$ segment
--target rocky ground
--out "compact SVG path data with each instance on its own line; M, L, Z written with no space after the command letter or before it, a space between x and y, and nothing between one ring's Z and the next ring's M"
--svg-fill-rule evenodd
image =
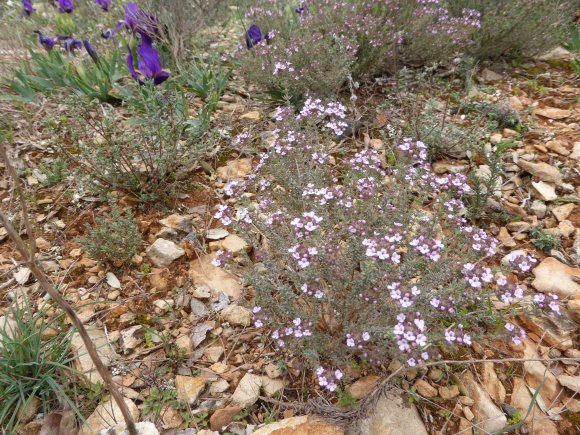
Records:
M15 111L10 113L18 128L10 159L22 173L31 216L37 228L35 243L44 269L82 319L137 421L151 421L163 434L374 434L415 434L496 433L512 423L514 433L553 434L578 433L580 426L580 352L577 329L580 322L580 115L578 105L579 85L577 76L560 66L557 52L547 60L530 62L517 67L491 66L481 72L472 100L510 104L526 127L522 132L506 128L489 136L489 149L509 140L515 145L507 151L501 182L488 206L503 217L486 221L487 228L502 242L502 252L497 261L516 251L525 251L539 261L523 282L528 298L538 292L558 294L563 305L562 315L520 316L514 320L529 333L521 346L490 340L479 341L460 360L407 371L392 362L390 387L385 389L381 377L359 371L349 389L354 402L374 402L365 418L344 426L344 420L355 415L352 403L317 408L299 398L321 395L312 376L282 369L279 356L264 332L251 325L251 291L238 276L210 264L219 248L235 253L248 249L246 241L219 226L212 218L226 181L247 176L255 163L251 155L230 154L227 159L208 161L208 169L195 175L195 188L177 198L171 206L140 212L132 198L117 195L121 206L134 208L145 244L128 269L105 267L89 257L74 239L107 208L97 199L78 192L72 179L48 188L40 163L51 160L42 131L31 131L28 122L40 119L47 108L40 103L27 118ZM93 388L101 380L77 332L72 339L73 366L81 373L75 401L88 418L80 433L93 435L122 421L119 409L104 392ZM1 316L9 303L26 294L34 307L43 307L48 301L26 267L15 267L19 259L4 229L0 227ZM233 82L220 104L215 121L231 132L251 124L267 132L271 108ZM50 418L31 411L20 433L32 434L57 426L62 434L74 433L70 410L65 407ZM435 172L477 171L483 175L490 169L476 164L463 155L433 162ZM0 180L1 207L12 212L18 206L7 178ZM559 243L547 247L537 240L552 234ZM445 106L450 118L461 125L461 118ZM0 326L14 321L9 316L2 315ZM59 311L50 305L47 316L55 316ZM380 386L383 393L365 401ZM380 148L379 136L368 138ZM46 330L47 336L61 332L54 328Z

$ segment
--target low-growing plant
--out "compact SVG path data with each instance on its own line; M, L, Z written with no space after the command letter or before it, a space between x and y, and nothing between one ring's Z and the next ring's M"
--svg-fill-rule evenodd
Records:
M91 181L90 189L105 192L117 190L133 195L143 201L162 200L170 196L179 183L184 183L203 157L206 147L202 137L209 125L209 119L191 119L187 97L179 90L156 88L151 82L135 88L135 95L125 95L128 112L127 116L108 105L76 99L71 101L71 110L75 116L61 123L61 133L56 145L66 159Z
M559 249L561 245L560 239L557 235L547 232L543 229L541 225L537 225L531 229L530 234L532 237L532 243L539 249L549 254L553 249Z
M270 92L283 93L287 90L302 95L309 93L324 96L332 95L350 78L356 80L369 77L385 70L395 71L399 66L409 63L447 62L467 43L470 33L478 24L478 13L466 8L453 16L443 2L427 2L419 0L393 1L381 1L343 0L339 1L317 0L306 2L294 6L285 1L273 1L265 0L250 8L246 16L247 27L246 46L240 46L240 71L247 80Z
M204 101L204 105L201 111L200 116L204 123L209 124L213 112L217 109L218 103L226 88L232 72L230 68L224 66L219 57L212 57L207 63L200 60L192 60L187 66L185 73L182 75L185 86Z
M479 221L488 207L488 203L489 199L496 195L501 188L502 175L504 164L504 158L506 151L515 146L512 141L504 141L492 148L491 152L487 153L481 148L477 154L485 161L485 165L480 166L479 173L471 172L469 178L473 189L466 199L468 218L472 221Z
M119 102L120 94L114 91L115 86L124 75L118 49L113 51L110 58L100 55L91 47L90 51L92 59L85 61L81 59L75 59L70 55L61 53L56 48L46 53L30 51L30 69L22 68L14 71L14 78L7 81L7 85L15 95L5 95L3 99L20 99L27 102L36 100L36 93L50 95L56 92L69 91L79 95L106 102Z
M46 184L49 186L53 186L58 184L64 181L68 174L66 163L63 159L57 158L46 164L42 164L40 167L41 172L46 176Z
M23 294L18 296L18 300L11 304L5 316L1 317L0 335L0 429L12 434L29 408L38 399L44 413L58 406L59 401L64 401L77 411L64 389L68 377L73 371L69 365L71 359L69 352L70 334L60 333L47 338L45 334L49 328L58 328L58 317L51 321L47 320L45 310L34 312L26 296Z
M472 127L468 128L463 128L457 125L448 118L445 108L438 107L438 102L434 99L430 99L425 106L420 116L409 124L408 133L414 130L423 143L427 144L430 158L450 157L459 158L465 158L469 153L473 153L479 148L481 141L485 134L491 127L487 125L483 127L479 127L479 119L475 120ZM483 118L486 115L482 114L479 118Z
M167 1L145 0L141 3L145 10L150 11L162 25L158 30L158 39L164 50L170 53L173 64L179 69L184 67L193 54L192 43L202 31L217 22L224 21L227 16L227 7L229 2L224 0L175 0Z
M577 5L574 1L564 0L537 0L531 2L527 0L445 0L452 13L457 13L466 8L477 10L480 15L480 25L472 34L473 43L465 47L468 53L478 59L496 58L502 56L508 57L529 56L538 54L555 47L564 40L568 26L574 17Z
M113 204L111 208L111 212L95 218L95 225L91 227L89 224L84 224L87 232L86 235L78 240L84 250L95 260L105 263L110 263L116 266L120 266L130 260L138 251L142 243L142 238L137 227L137 222L130 209L126 209L123 213L117 204Z
M336 152L331 138L345 130L345 108L339 104L309 99L297 116L291 108L278 108L273 141L261 155L255 172L245 181L233 180L223 188L227 196L241 198L235 206L221 205L215 217L227 226L234 226L254 247L253 261L242 256L239 261L257 265L246 278L256 293L256 306L253 310L255 327L269 327L271 337L282 352L301 357L306 366L316 370L319 385L333 392L339 387L347 366L355 358L365 359L370 370L377 370L390 359L399 359L410 366L437 359L457 345L469 345L481 334L499 333L495 327L503 325L512 341L519 343L523 330L505 322L504 312L494 309L491 301L497 298L514 309L522 300L524 291L480 263L494 254L498 242L484 231L470 224L461 214L471 189L464 174L437 176L431 172L426 145L420 141L405 138L394 150L396 159L393 165L387 165L376 150L364 149L342 154ZM228 267L230 256L219 251L213 265ZM253 138L246 132L236 140L248 146Z

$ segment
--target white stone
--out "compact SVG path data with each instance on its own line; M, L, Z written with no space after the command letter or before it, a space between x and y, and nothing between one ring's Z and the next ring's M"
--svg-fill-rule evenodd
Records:
M250 373L246 373L237 386L231 399L234 404L237 404L245 408L255 403L259 398L263 380L261 376L255 375Z
M539 195L542 200L547 201L552 201L558 198L558 197L555 191L555 184L542 181L537 182L532 182L532 185Z
M221 311L221 316L223 320L229 322L233 326L237 326L246 327L251 324L251 313L249 309L242 307L238 305L230 305Z
M532 284L535 289L543 293L553 292L557 294L561 297L572 297L576 295L580 295L580 283L576 280L580 280L580 268L573 268L566 265L551 257L547 257L533 270L535 278Z
M159 238L147 249L147 255L156 266L161 268L165 268L173 261L185 255L185 251L173 242L165 239Z
M472 372L466 372L461 378L463 383L469 394L467 395L475 401L472 409L475 415L475 425L485 432L493 433L502 429L507 423L507 419L503 412L494 404L489 395L475 380Z
M112 399L108 399L98 405L94 412L88 418L82 428L80 435L96 435L103 430L124 423L124 420L121 411L116 402ZM123 398L134 420L137 420L139 416L139 410L132 400L125 398Z
M547 207L545 203L543 201L539 200L534 200L530 208L531 212L539 218L541 219L545 217L547 211Z
M400 395L396 395L392 390L385 395L379 398L371 415L361 421L353 434L378 435L428 435L423 422L416 408L413 404L407 404Z
M75 332L72 337L71 342L71 349L76 358L72 362L74 369L81 373L83 380L87 383L95 384L104 382L103 379L96 369L92 360L88 353L84 343L79 333ZM101 360L106 367L117 357L115 353L108 342L106 336L102 330L92 325L87 325L86 328L89 336L96 347Z

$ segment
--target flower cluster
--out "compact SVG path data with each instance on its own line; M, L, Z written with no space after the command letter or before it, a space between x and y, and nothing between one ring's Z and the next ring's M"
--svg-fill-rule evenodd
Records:
M337 369L333 371L326 369L322 367L316 368L316 374L318 378L318 384L330 392L335 392L338 387L338 384L344 375L341 371Z
M491 301L496 299L506 305L506 312L523 298L523 289L480 263L494 253L497 242L482 230L471 225L460 215L463 208L464 181L454 175L443 177L434 175L428 162L426 144L409 138L401 142L395 166L387 166L378 151L371 149L357 150L341 155L332 151L333 131L320 126L321 117L345 116L341 106L310 100L299 114L283 108L277 111L273 139L261 154L256 170L243 180L232 180L223 188L227 195L239 198L235 205L220 205L215 216L225 225L230 225L244 233L245 240L255 240L261 267L246 278L256 291L257 307L254 312L254 325L271 328L271 336L280 349L295 356L302 356L317 372L320 386L333 392L342 380L332 374L353 359L362 358L372 366L380 364L389 358L398 358L411 367L437 357L437 346L469 346L479 335L487 333L500 321L491 309ZM409 174L413 174L414 186L404 182ZM521 337L515 328L511 338Z
M298 3L295 8L296 15L290 16L286 13L287 1L261 0L248 10L246 17L251 24L245 35L245 46L241 44L235 56L240 57L242 73L250 80L258 83L270 90L293 90L303 95L310 93L325 96L336 91L350 77L357 79L394 66L392 59L405 61L420 60L426 62L447 60L467 45L473 32L480 27L479 11L471 9L449 11L444 2L416 0L401 2L394 0L368 0L355 2L344 0L314 0Z

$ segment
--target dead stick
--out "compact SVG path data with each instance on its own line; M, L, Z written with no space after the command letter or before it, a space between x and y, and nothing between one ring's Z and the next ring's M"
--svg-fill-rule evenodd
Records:
M23 257L26 264L44 291L48 293L51 297L65 312L80 335L87 349L89 355L113 398L119 407L125 421L129 435L138 435L134 420L121 394L115 385L110 373L101 360L99 356L95 345L86 330L82 322L73 309L50 282L44 272L37 263L33 254L27 249L25 244L16 231L7 217L0 211L0 222L7 232L9 237L15 244L17 249ZM8 168L12 168L8 159L4 159ZM2 156L7 156L3 146ZM19 182L17 178L14 182L17 186Z

